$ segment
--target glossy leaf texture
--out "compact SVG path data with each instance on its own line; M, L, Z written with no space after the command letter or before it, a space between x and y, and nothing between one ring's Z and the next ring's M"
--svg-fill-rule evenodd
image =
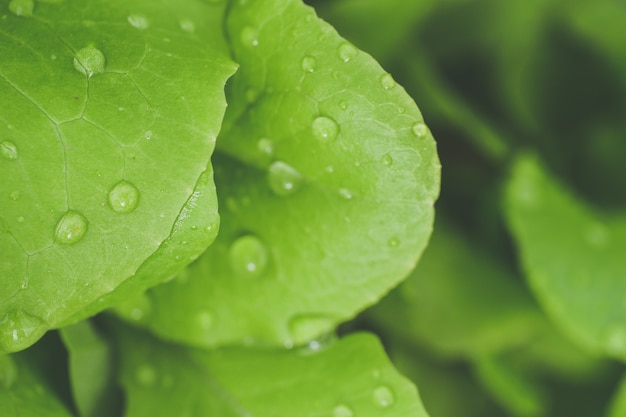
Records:
M31 345L48 329L89 316L120 300L168 278L194 259L214 240L218 223L216 196L209 161L225 110L224 84L235 69L226 52L220 26L224 7L188 0L182 3L135 1L130 4L120 1L15 2L1 2L9 11L0 18L0 87L0 221L0 351L18 351Z
M233 4L226 21L234 59L241 65L228 90L229 106L214 161L222 219L219 237L209 250L177 279L150 292L143 303L151 305L152 314L142 319L160 336L202 346L237 343L255 343L290 346L300 344L332 329L375 301L404 278L415 265L431 234L434 202L438 195L440 168L433 139L414 102L372 58L340 37L331 26L318 19L312 9L295 0Z
M514 165L506 196L506 207L509 225L517 243L529 283L541 305L555 323L574 340L594 353L626 360L626 306L623 295L626 290L626 284L622 256L626 243L626 222L623 217L599 213L578 199L550 174L537 157L526 155L519 158Z
M135 417L161 415L194 416L238 416L277 417L298 415L311 417L324 415L336 417L367 416L427 417L414 386L393 368L376 338L368 334L356 334L326 345L289 350L268 350L257 348L223 348L207 351L165 344L141 333L117 328L121 365L121 383L126 393L127 402L126 417Z

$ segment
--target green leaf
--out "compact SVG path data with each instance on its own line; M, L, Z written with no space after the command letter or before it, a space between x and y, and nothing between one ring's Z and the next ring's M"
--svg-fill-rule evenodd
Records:
M260 417L303 416L331 416L335 417L370 416L427 417L414 386L394 370L376 337L366 334L353 335L326 346L288 350L270 350L243 348L223 348L212 351L195 350L161 343L145 335L118 328L121 360L121 381L127 393L127 417L163 415L192 416L238 416L247 415Z
M62 340L69 352L69 365L70 381L76 406L82 417L114 416L118 408L120 398L116 396L114 381L114 369L113 352L108 344L92 325L89 321L83 321L74 325L66 327L60 330Z
M386 333L396 335L421 345L426 345L441 355L455 357L477 357L523 345L537 335L541 321L541 315L527 291L505 265L469 241L454 228L439 217L431 240L422 260L406 281L367 313Z
M218 222L215 191L209 161L225 110L224 83L235 70L226 53L220 25L224 6L208 5L193 0L154 4L150 1L94 1L38 2L32 13L16 0L0 21L0 193L0 277L0 351L16 351L28 347L47 330L92 314L122 299L168 278L198 256L214 239ZM124 291L115 291L123 283Z
M623 298L626 288L622 258L626 243L626 222L623 218L597 213L566 190L564 186L552 178L536 157L524 155L515 162L506 197L506 207L509 225L517 244L528 281L542 306L554 322L568 335L591 352L613 356L626 361L626 305Z
M300 344L330 330L376 300L408 274L424 249L432 227L433 203L438 194L440 168L433 139L413 101L373 59L338 36L330 26L316 18L313 10L296 1L277 1L233 5L227 20L228 33L233 42L233 56L242 66L229 87L229 108L214 160L222 217L219 238L200 259L176 280L149 293L153 314L146 321L160 336L203 346L230 343Z
M607 417L626 417L626 378L623 378L617 389L611 402L607 413Z

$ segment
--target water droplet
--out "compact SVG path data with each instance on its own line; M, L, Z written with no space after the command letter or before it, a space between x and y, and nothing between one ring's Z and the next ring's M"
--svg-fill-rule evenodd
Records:
M302 68L305 72L312 73L316 70L316 67L317 63L315 58L310 56L306 56L302 59L301 66Z
M422 122L417 122L419 123L415 123L412 127L412 131L415 136L421 139L426 137L428 133L428 127Z
M345 101L341 101L340 103L339 101L339 106L341 110L346 110L348 107L348 103Z
M75 56L73 63L76 70L90 78L94 75L100 74L104 72L105 62L105 58L102 52L98 49L92 46L89 46L78 51Z
M265 245L260 239L253 235L245 235L235 240L231 245L229 251L229 258L231 267L239 276L246 277L254 277L262 275L267 266L269 257L267 249Z
M16 190L12 192L11 191L10 198L11 200L16 201L20 198L20 192Z
M190 33L191 33L195 32L196 28L195 23L192 21L188 19L183 19L179 21L180 28L184 31Z
M381 385L374 389L372 396L373 400L375 404L381 407L388 407L394 404L395 400L395 397L393 393L390 388L384 385Z
M270 140L266 138L261 138L258 142L257 147L260 153L268 157L269 157L273 156L274 152L274 143Z
M311 341L334 327L335 322L330 316L322 314L299 314L294 316L289 320L288 327L292 338L291 343L299 344Z
M304 180L301 174L296 169L282 161L275 161L269 166L268 173L268 182L271 189L276 195L283 196L292 194L299 190Z
M147 130L144 134L144 138L147 140L151 140L151 139L153 135L153 131L151 130Z
M29 277L27 276L25 276L22 281L20 288L23 290L27 289L29 285Z
M9 141L5 141L1 143L0 144L0 154L7 160L11 160L9 161L16 160L18 157L18 153L16 145L13 142Z
M13 309L4 315L0 321L0 351L9 352L14 352L22 350L30 346L43 336L47 328L46 324L39 318L20 309Z
M352 417L355 415L354 414L351 408L345 405L341 404L338 404L333 410L333 417Z
M337 137L339 130L339 126L333 119L323 116L315 118L312 124L312 130L314 137L318 140L322 142L328 142L333 140Z
M380 81L382 86L385 90L389 90L396 86L396 82L390 74L385 74L381 76Z
M325 172L330 173L328 174L332 174L334 171L334 167L331 165L324 167Z
M109 191L108 200L109 205L115 212L122 213L129 213L135 210L138 204L140 194L137 188L132 184L123 180L118 183Z
M12 0L9 4L9 10L13 13L18 16L22 16L27 17L32 16L34 9L34 0Z
M130 15L127 19L128 23L132 26L138 29L143 30L147 29L149 27L149 23L146 17L141 15Z
M205 335L210 334L214 321L214 317L212 312L207 309L202 309L195 314L194 318L194 322L196 325L200 335Z
M24 216L18 216L16 219L18 223L23 223L25 220Z
M340 45L338 49L338 55L340 59L344 62L348 62L355 57L358 51L352 44L345 42Z
M398 238L394 237L391 237L388 242L388 246L391 248L395 248L399 246L400 242Z
M386 154L382 156L381 160L384 166L388 167L392 166L393 162L393 159L390 154Z
M347 200L351 199L353 196L351 192L347 189L344 188L340 188L338 191L339 195L343 198Z
M242 30L240 38L243 44L247 46L258 46L259 42L258 38L259 34L255 28L247 26Z
M55 233L55 241L62 244L73 244L81 240L85 233L86 233L88 224L86 218L81 214L72 210L68 210L58 222Z
M142 364L136 369L135 374L135 378L137 382L141 385L146 387L151 386L156 382L157 377L157 373L154 367L148 364Z

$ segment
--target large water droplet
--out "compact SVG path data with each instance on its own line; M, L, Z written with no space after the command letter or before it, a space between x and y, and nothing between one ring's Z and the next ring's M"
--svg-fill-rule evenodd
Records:
M389 90L395 87L396 83L392 76L389 74L385 74L381 76L380 81L382 86L385 90Z
M26 312L21 309L13 309L4 315L0 320L0 352L14 352L22 350L34 344L46 331L47 327L43 321L39 318Z
M351 408L345 405L341 404L336 406L333 410L333 412L332 416L335 417L353 417L354 413Z
M134 211L138 204L139 198L139 191L134 185L126 181L122 180L111 189L108 195L108 202L110 206L115 212L122 213L128 213Z
M384 385L381 385L373 390L372 398L375 404L381 407L389 407L395 403L395 397L393 393L390 388Z
M11 0L9 4L9 10L13 13L18 16L23 16L25 17L32 16L34 9L34 0Z
M288 323L288 328L292 338L292 342L297 344L307 342L316 338L330 329L334 328L334 320L329 316L321 314L298 314L291 318Z
M16 145L13 142L9 141L5 141L1 143L0 144L0 155L7 160L11 160L9 161L16 160L18 157L18 153Z
M412 131L415 136L421 139L425 138L427 136L428 132L428 127L422 122L417 122L419 123L415 123L412 127Z
M87 230L88 223L85 217L81 214L72 210L68 210L58 222L55 233L55 241L62 244L73 244L81 240Z
M141 15L130 15L127 19L128 23L132 26L138 29L143 30L147 29L149 27L149 23L146 17Z
M304 180L301 174L296 169L282 161L275 161L268 167L268 182L271 189L274 193L280 196L284 196L292 194L300 189Z
M306 72L311 73L315 71L317 63L315 58L310 56L307 56L302 59L301 66L301 68Z
M9 389L11 388L17 379L18 374L17 372L17 368L14 363L12 357L6 354L0 354L0 386Z
M337 52L340 59L344 62L348 62L355 57L358 51L352 44L346 42L341 44L338 48L338 52Z
M259 42L259 35L258 30L249 26L243 28L240 38L243 44L247 46L258 46Z
M229 251L229 258L231 267L239 276L248 277L254 277L262 275L267 266L269 257L268 251L265 245L260 239L253 235L245 235L235 240L231 245Z
M333 119L323 116L315 118L312 124L312 130L314 137L318 140L322 142L328 142L333 140L337 137L339 130L339 126Z
M153 386L156 381L157 377L157 372L153 366L149 364L143 364L136 368L135 375L136 382L145 387Z
M89 46L78 51L75 56L73 61L75 69L89 78L93 76L104 72L105 64L105 58L103 53L98 49L92 46Z
M393 162L393 159L390 154L386 154L382 156L381 160L384 166L388 167L392 166Z

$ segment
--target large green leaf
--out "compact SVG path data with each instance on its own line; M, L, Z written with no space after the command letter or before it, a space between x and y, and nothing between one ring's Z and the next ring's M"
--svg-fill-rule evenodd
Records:
M0 351L15 351L28 347L50 327L94 313L113 303L118 298L142 290L174 274L202 252L215 237L218 222L215 193L209 161L225 110L224 83L235 67L226 56L220 24L224 6L206 5L193 0L178 2L126 1L93 1L37 2L12 0L6 14L7 1L0 2L4 13L0 22L0 209ZM124 292L114 291L124 282Z
M316 18L314 11L297 0L234 4L227 19L227 29L240 70L230 85L226 129L218 141L218 152L213 160L222 211L220 236L202 258L176 280L151 292L152 314L146 321L162 336L200 345L249 342L291 345L301 343L331 329L377 299L409 273L424 248L432 228L433 204L439 189L439 165L433 140L414 102L373 59L341 38L329 25Z
M516 161L506 195L508 221L519 248L521 258L529 283L543 307L554 322L575 340L593 352L607 355L626 360L626 304L624 298L626 283L622 257L626 246L626 223L625 218L599 214L571 194L547 172L536 157L523 156Z
M245 348L223 348L212 351L196 350L165 344L145 335L118 328L121 363L121 382L126 392L127 404L126 417L135 417L161 415L192 416L254 416L258 417L317 416L348 417L356 416L427 417L414 386L393 368L381 345L373 336L366 334L354 335L328 345L289 350L269 350Z

